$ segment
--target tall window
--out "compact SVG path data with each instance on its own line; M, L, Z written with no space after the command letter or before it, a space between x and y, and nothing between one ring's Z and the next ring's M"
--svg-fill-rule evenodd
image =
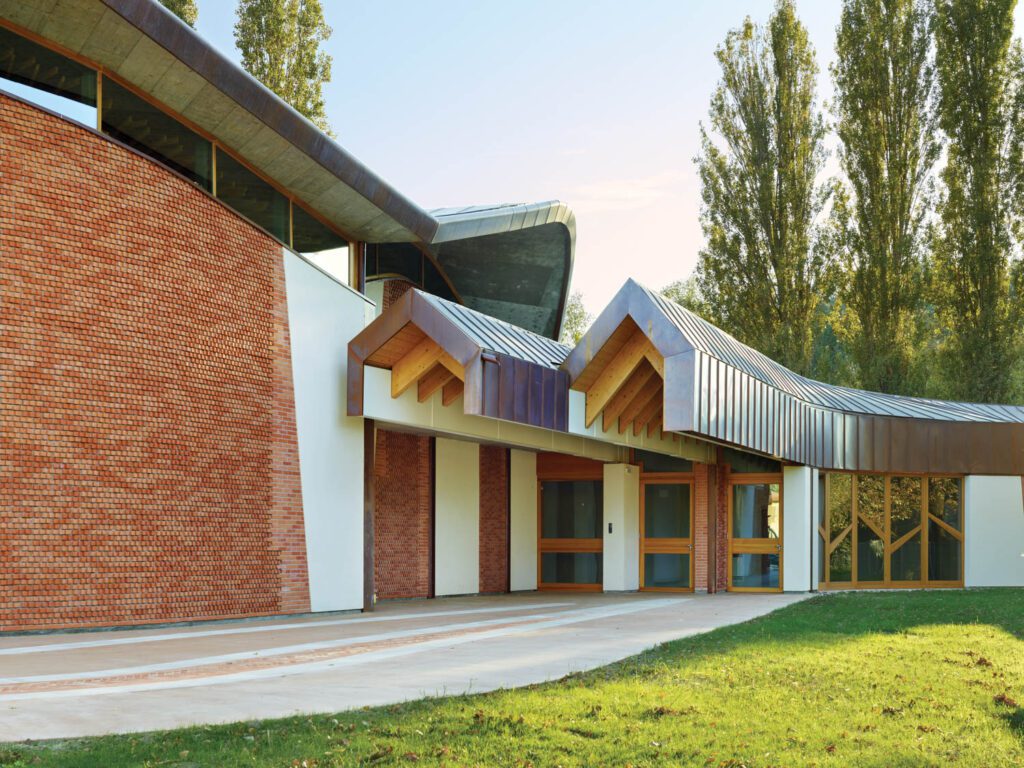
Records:
M602 533L603 511L603 483L599 480L576 480L572 481L545 481L541 482L540 586L568 588L599 588L602 582L603 537Z
M819 579L822 587L863 588L930 586L958 586L962 584L963 539L962 484L961 478L913 476L830 473L826 476L818 520L818 532L822 555L819 561Z

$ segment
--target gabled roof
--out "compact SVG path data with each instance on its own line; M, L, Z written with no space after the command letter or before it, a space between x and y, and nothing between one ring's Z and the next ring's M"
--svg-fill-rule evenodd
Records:
M638 328L663 363L663 429L686 433L798 463L827 468L871 471L1024 474L1024 408L1017 406L989 406L886 395L830 385L799 376L742 343L691 312L630 280L625 284L563 364L574 388L588 392L588 419L613 398L603 371L621 363L627 350L629 370L619 370L613 381L625 387L636 367L644 364L636 343L629 346Z
M392 397L399 397L415 384L419 401L424 402L441 390L442 405L450 406L462 395L464 413L501 419L564 432L568 423L568 376L558 368L570 348L487 315L412 288L349 342L348 365L348 415L363 415L364 365L391 370Z

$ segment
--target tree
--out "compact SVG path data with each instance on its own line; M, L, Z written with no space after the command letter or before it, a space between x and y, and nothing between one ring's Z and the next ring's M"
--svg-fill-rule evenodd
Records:
M1007 402L1011 397L1021 310L1011 301L1010 268L1013 229L1019 225L1021 110L1021 54L1018 46L1011 46L1015 0L938 0L936 7L936 56L940 98L940 125L948 139L948 160L942 174L945 190L939 206L940 230L936 243L937 283L936 301L949 334L942 357L951 396L984 402Z
M160 0L162 4L185 22L185 23L194 28L198 17L198 9L196 0Z
M696 282L711 314L711 320L733 335L799 373L810 372L814 318L828 291L829 263L826 250L815 247L815 222L828 197L828 189L815 181L826 156L821 142L826 128L816 104L815 87L818 69L807 32L797 18L792 0L779 0L765 30L753 24L749 17L741 28L731 31L715 53L723 74L712 98L708 122L723 146L716 144L701 125L701 152L696 161L702 184L702 226L707 243L700 256Z
M573 291L566 305L563 326L560 337L561 343L573 345L577 344L589 328L593 318L586 310L583 301L583 297L581 291Z
M697 282L696 276L692 274L690 278L673 282L663 288L660 293L669 300L702 317L710 316L710 311L704 300Z
M932 11L926 0L845 0L836 39L837 59L831 70L835 85L839 157L849 185L849 224L842 242L845 271L842 298L851 315L847 345L864 389L909 395L920 389L913 373L918 314L922 300L925 220L929 209L928 182L939 152L931 39ZM847 196L837 197L837 208L846 204Z
M332 31L325 21L320 0L239 0L235 30L235 40L241 54L242 64L250 73L320 128L329 132L322 91L323 85L331 80L332 57L319 48L330 36Z

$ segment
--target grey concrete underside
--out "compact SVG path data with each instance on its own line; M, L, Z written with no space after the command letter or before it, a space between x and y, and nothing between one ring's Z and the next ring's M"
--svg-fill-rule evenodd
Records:
M376 613L295 620L283 619L163 629L0 638L0 741L73 737L335 711L441 695L480 692L546 681L613 662L664 642L754 618L807 597L793 594L743 595L578 595L535 593L518 595L384 603Z

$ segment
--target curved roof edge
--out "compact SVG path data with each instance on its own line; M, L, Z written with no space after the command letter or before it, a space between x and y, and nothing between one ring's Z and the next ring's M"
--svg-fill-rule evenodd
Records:
M629 279L562 364L574 385L624 323L635 323L665 360L665 430L691 434L797 463L829 469L911 473L932 472L1024 475L1024 407L960 403L880 394L830 385L797 375L685 309Z

